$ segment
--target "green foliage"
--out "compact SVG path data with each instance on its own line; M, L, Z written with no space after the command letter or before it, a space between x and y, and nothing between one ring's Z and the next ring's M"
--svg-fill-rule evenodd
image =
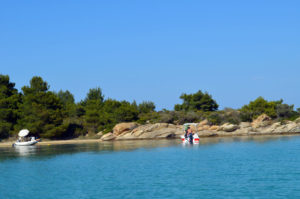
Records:
M57 94L57 95L63 104L67 105L68 104L74 104L75 102L74 97L72 93L69 93L71 92L67 90L65 91L60 90Z
M218 109L218 105L214 99L212 99L212 96L207 93L208 92L204 93L200 90L199 91L193 94L182 94L179 98L183 100L183 103L181 104L176 104L174 108L177 111L205 111L203 112L215 111Z
M276 108L277 116L279 118L290 118L294 116L295 115L297 115L295 111L294 110L294 105L282 104L278 104Z
M135 102L121 101L110 99L104 99L101 88L90 89L85 99L79 103L75 103L73 94L68 91L61 90L57 93L49 91L49 85L40 77L33 77L30 82L30 85L22 88L23 94L19 93L15 88L15 84L10 81L8 76L0 75L0 140L16 134L21 129L26 128L30 130L32 134L45 138L56 139L65 139L84 136L88 133L92 136L99 131L110 132L117 123L137 121L142 124L149 123L167 123L182 124L190 122L200 122L201 120L208 119L209 123L219 125L226 123L238 124L242 121L250 121L263 113L265 113L275 119L276 118L280 121L293 120L300 116L300 108L294 111L294 105L283 104L283 100L275 101L268 101L261 97L244 106L239 110L227 108L217 112L218 105L208 93L199 92L192 94L182 94L180 97L184 103L175 105L175 111L164 110L156 112L154 103L150 101L145 101L139 104Z
M137 121L138 119L138 112L137 107L134 103L130 104L129 102L125 101L119 101L111 99L107 99L109 100L105 100L103 106L101 110L100 119L101 130L111 131L115 124L122 122L126 122Z
M100 101L102 103L104 100L104 94L103 96L101 88L97 87L97 88L90 89L85 100L85 102L92 100Z
M0 139L6 138L11 134L13 133L13 129L17 122L18 116L18 106L21 101L21 96L18 92L17 89L14 88L15 84L11 82L10 83L9 76L5 75L0 75Z
M101 122L100 113L101 115L101 110L103 106L103 96L100 88L96 88L94 89L90 89L84 102L85 116L85 124L86 128L89 133L89 134L93 134L97 133L98 130Z
M154 103L150 101L144 101L138 105L138 109L139 113L147 113L155 111L155 107L156 108Z
M242 121L241 119L241 115L240 111L238 111L234 109L229 108L225 108L225 109L221 111L211 112L207 117L207 119L211 125L220 125L225 123L238 124Z
M174 123L177 118L177 116L175 112L173 111L169 111L165 110L160 112L159 111L158 116L156 122L163 123Z
M201 122L199 121L203 119L203 116L201 112L188 111L188 112L183 111L174 112L176 113L176 123L181 124L188 123Z
M160 115L159 113L155 112L150 112L148 113L141 113L138 115L138 119L139 118L137 122L141 124L150 123L154 123L159 121Z
M57 94L58 98L59 98L63 105L64 110L68 116L72 118L72 117L76 117L77 113L77 109L74 98L73 94L68 91L69 90L64 91L60 90Z
M22 89L24 94L22 100L23 102L20 107L20 117L17 128L19 130L23 128L30 129L31 133L37 136L54 139L55 138L63 138L66 130L67 126L63 125L64 112L63 109L63 104L54 92L48 91L49 87L47 83L43 81L42 77L33 77L30 82L30 86L24 86Z
M222 115L218 112L212 112L212 113L208 115L207 119L210 124L213 125L220 125L222 123L223 119Z
M269 102L262 97L258 97L256 100L252 101L247 105L244 105L240 110L244 115L243 120L249 120L249 118L253 119L264 113L271 117L271 118L275 118L277 117L277 113L276 109L278 105L282 104L283 100L275 101L269 101Z

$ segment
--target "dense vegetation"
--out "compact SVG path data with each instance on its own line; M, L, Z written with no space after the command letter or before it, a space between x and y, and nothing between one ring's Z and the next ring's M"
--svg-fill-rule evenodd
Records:
M54 92L49 90L50 86L40 77L33 77L30 82L29 86L23 86L21 93L15 88L15 84L9 80L9 76L5 75L0 75L0 139L16 136L17 132L21 129L26 128L35 136L52 139L65 139L88 135L91 136L96 135L100 130L104 133L111 131L115 124L122 122L154 123L161 122L180 124L188 122L198 122L206 118L212 124L221 124L227 122L236 124L245 121L251 121L263 113L265 113L274 119L281 120L287 119L292 120L300 116L300 111L299 107L296 112L293 105L283 104L283 100L275 101L268 101L260 97L237 110L228 108L218 111L218 103L206 92L204 93L200 90L193 94L183 94L179 97L184 101L174 106L174 110L169 110L155 111L155 104L149 100L138 104L134 101L131 103L127 101L120 101L104 97L101 88L94 88L89 90L85 99L77 103L75 102L74 97L69 91L64 91Z

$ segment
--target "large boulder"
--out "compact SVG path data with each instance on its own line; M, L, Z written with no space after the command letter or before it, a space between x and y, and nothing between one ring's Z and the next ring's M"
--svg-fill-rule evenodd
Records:
M251 127L251 123L249 122L242 122L239 124L240 128L247 128Z
M297 125L293 128L289 130L289 132L294 133L300 133L300 123L296 123Z
M217 125L212 125L214 126L210 126L209 130L212 131L217 131L220 127Z
M244 135L248 135L249 133L250 131L251 133L251 128L239 128L241 129L237 129L236 132L235 130L233 135L239 135L237 136Z
M112 133L110 132L111 133L107 133L102 136L100 140L103 141L108 141L113 140L117 137Z
M289 121L285 124L281 125L274 130L273 132L276 133L286 133L293 132L297 132L297 127L300 125L298 125L294 122Z
M126 131L122 133L117 136L117 140L132 139L147 139L164 138L168 138L181 137L179 136L183 134L182 126L177 126L172 124L162 123L158 123L154 124L148 124L139 126L131 131Z
M227 123L224 124L218 129L219 131L232 132L240 128L238 125Z
M120 123L116 125L113 129L113 133L116 137L117 136L121 134L126 131L130 131L137 127L138 125L136 123L132 122L130 123Z
M261 129L259 132L262 134L270 134L276 132L277 129L281 127L281 123L280 122L276 122L269 126L265 126L267 127Z
M209 137L218 136L217 132L212 131L208 131L207 130L199 132L198 133L199 137Z
M299 122L300 124L300 117L298 118L294 121L294 122L298 124Z
M199 126L209 125L207 124L209 123L207 119L204 120L199 123Z
M101 136L100 137L103 135L103 131L101 131L97 133L97 136Z
M199 126L198 129L198 131L201 131L210 130L210 126L208 125L202 125L204 126ZM193 128L192 130L195 132L195 131Z
M265 127L271 124L272 122L271 118L267 115L265 114L263 114L261 115L251 123L252 127L255 128Z

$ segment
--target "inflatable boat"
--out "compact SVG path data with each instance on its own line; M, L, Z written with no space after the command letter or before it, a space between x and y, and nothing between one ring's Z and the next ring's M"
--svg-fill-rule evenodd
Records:
M184 135L181 136L181 140L183 144L199 144L199 137L197 133L197 125L199 124L193 123L187 123L183 125L184 127ZM191 128L192 127L194 128Z
M34 145L39 142L35 139L35 137L28 137L29 131L30 130L24 129L20 131L18 135L19 137L19 139L12 145L15 146L29 146Z

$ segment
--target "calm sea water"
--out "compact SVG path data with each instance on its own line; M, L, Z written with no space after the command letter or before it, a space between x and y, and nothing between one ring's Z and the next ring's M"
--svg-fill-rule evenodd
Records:
M136 142L130 141L94 144L63 145L40 146L12 148L0 148L0 199L66 199L135 198L139 199L150 198L259 198L300 198L300 136L278 137L226 138L210 138L202 139L199 146L183 146L177 140L140 141Z

